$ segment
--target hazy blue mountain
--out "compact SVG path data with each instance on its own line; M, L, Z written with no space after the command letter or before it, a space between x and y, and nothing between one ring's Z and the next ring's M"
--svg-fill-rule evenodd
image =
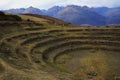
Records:
M22 13L27 9L23 8L18 8L20 9L14 9L4 10L4 11L9 13L18 14Z
M120 7L114 8L100 7L98 8L92 8L94 11L102 15L107 18L106 21L107 24L120 24Z
M89 8L85 6L83 7L72 5L70 5L66 7L58 12L55 16L55 17L63 20L66 21L76 24L83 24L98 25L102 25L106 24L105 19L106 21L105 17L104 17L101 15L95 12Z
M108 24L120 24L120 9L112 9L113 10L109 10L108 13L107 11L105 16L108 18L107 21Z
M43 13L40 9L36 8L35 8L31 6L31 7L28 8L23 11L22 13L26 13L37 14L43 14Z
M100 26L98 25L114 24L120 24L120 7L114 8L102 7L90 8L86 6L80 7L82 6L70 5L69 5L65 7L59 6L55 6L51 8L50 8L47 10L42 10L37 8L31 7L24 9L26 8L14 9L4 10L7 12L15 14L25 13L36 14L41 14L50 16L58 18L62 20L76 24L86 24L95 25Z
M106 14L104 13L106 12L110 9L107 7L92 7L94 8L90 8L92 9L96 12L102 15Z
M55 6L53 7L48 9L47 11L47 15L51 16L55 16L56 14L57 13L65 7Z

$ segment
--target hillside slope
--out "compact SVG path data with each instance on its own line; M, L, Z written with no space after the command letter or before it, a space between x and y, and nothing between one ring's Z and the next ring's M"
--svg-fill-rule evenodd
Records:
M39 15L28 14L24 15L19 15L22 19L23 20L31 20L37 23L41 24L42 25L37 25L33 23L32 25L26 24L21 25L17 26L9 25L4 27L0 25L0 80L115 80L120 79L119 77L120 71L120 39L120 26L118 25L114 26L100 27L80 27L69 25L62 25L66 23L67 22L60 21L57 19L50 17ZM51 23L48 21L55 21L55 23L63 23L61 24L57 24Z

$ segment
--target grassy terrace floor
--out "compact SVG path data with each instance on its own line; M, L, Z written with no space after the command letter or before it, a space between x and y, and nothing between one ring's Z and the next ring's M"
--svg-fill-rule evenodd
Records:
M51 21L51 18L43 18L44 16L23 15L19 15L24 19L30 19L39 23L43 25L40 26L36 25L27 25L29 24L18 26L0 26L0 80L119 80L120 78L120 29L118 26L117 28L113 26L114 27L75 27L67 25L67 23L59 21L60 22L55 22L59 20L55 19L52 23L48 22Z

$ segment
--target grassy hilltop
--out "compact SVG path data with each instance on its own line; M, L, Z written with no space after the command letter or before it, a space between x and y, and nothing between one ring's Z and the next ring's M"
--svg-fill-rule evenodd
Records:
M14 18L5 20L1 19L0 22L0 80L120 80L120 30L120 26L119 25L105 26L99 27L81 26L73 25L55 18L50 17L41 15L26 14L23 14L19 15L14 15L18 18L22 20L17 20ZM4 14L7 16L4 18L8 18L8 14Z

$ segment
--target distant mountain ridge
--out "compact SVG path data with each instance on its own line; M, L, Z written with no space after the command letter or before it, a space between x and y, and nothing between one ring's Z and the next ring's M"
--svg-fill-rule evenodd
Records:
M71 22L75 24L83 24L98 25L104 25L105 23L105 17L104 17L101 15L100 15L89 8L85 6L83 7L82 7L71 5L72 6L68 6L63 9L60 11L55 15L54 14L55 17L66 21Z
M26 8L13 9L5 10L3 11L15 14L21 14L26 13L35 14L39 14L51 16L65 21L70 22L74 24L86 24L98 26L112 24L120 24L120 7L115 8L101 7L93 8L95 7L91 8L90 8L86 6L81 6L83 7L79 6L73 5L69 5L65 7L61 6L55 6L51 8L50 8L47 10L43 10L36 8L32 7L31 5L31 7L24 9Z

